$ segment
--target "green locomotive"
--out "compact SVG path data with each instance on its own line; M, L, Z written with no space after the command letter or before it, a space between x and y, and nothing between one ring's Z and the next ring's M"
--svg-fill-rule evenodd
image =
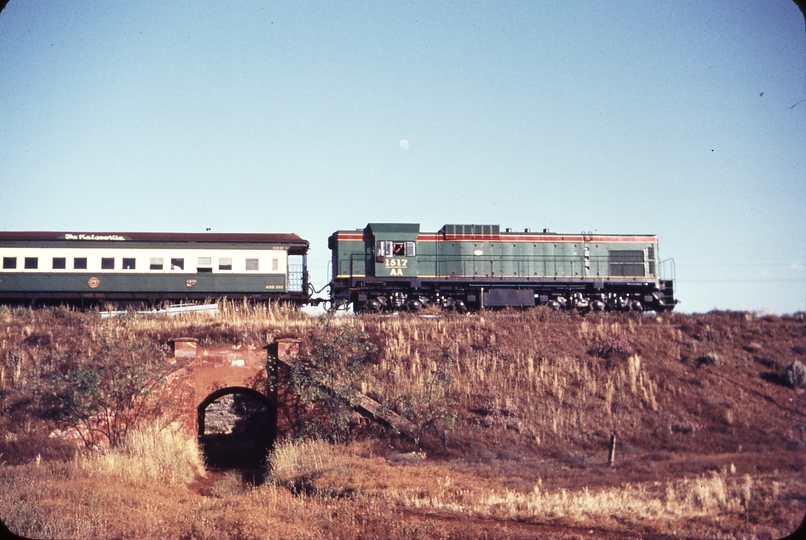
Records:
M459 310L543 305L558 309L626 311L671 310L675 305L673 280L659 278L658 244L656 235L557 234L545 230L541 232L501 230L498 225L445 225L437 233L421 232L419 224L370 223L364 229L336 231L329 239L332 258L331 300L335 306L353 303L355 311L417 310L430 305Z

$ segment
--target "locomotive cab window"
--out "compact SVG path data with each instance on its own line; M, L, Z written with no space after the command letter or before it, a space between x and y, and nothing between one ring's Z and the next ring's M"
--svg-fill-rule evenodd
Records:
M389 257L412 257L416 255L416 242L403 242L381 241L376 242L376 254L380 256Z
M376 255L380 257L392 256L392 247L391 242L381 241L376 242Z
M3 257L3 269L16 269L17 264L17 260L16 257Z

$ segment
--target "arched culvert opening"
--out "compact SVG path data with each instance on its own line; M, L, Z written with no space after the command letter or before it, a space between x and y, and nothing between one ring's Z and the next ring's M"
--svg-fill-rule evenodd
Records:
M227 387L212 393L197 407L198 421L198 438L208 466L214 468L243 470L245 478L250 475L255 479L259 479L258 473L264 469L266 455L273 444L276 436L277 415L276 406L264 395L252 389L241 387Z

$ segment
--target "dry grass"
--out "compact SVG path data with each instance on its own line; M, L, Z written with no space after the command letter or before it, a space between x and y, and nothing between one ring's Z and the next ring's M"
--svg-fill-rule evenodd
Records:
M195 439L184 432L156 426L151 426L129 433L124 443L116 448L97 453L87 453L76 458L76 466L90 478L116 478L123 482L133 484L149 484L157 482L169 485L192 482L199 476L206 476L203 456Z
M526 537L553 537L551 531L563 526L627 532L634 531L676 532L694 538L728 538L738 531L751 532L747 520L753 507L779 503L788 487L775 485L772 491L759 486L751 476L722 471L686 479L615 485L603 488L555 489L540 481L528 492L506 487L504 481L476 476L444 462L419 461L409 462L375 455L373 444L330 445L318 440L282 444L273 454L274 480L257 488L242 484L234 474L215 475L200 490L197 485L175 484L163 479L143 483L97 465L96 460L3 467L0 477L0 512L13 529L33 537L84 538L267 538L416 538L513 537L518 530ZM468 523L495 525L492 529L468 528ZM775 535L787 530L764 529ZM435 520L428 515L443 516Z

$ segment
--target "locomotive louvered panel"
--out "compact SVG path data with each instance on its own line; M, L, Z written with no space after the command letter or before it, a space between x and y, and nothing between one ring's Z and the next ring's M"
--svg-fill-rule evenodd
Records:
M611 263L644 263L644 252L641 250L611 250L609 253Z
M610 264L610 272L611 276L645 276L645 268L643 264Z
M609 253L610 276L644 276L646 272L644 262L644 254L643 250L611 250Z
M464 237L468 239L498 239L500 236L500 225L494 225L458 224L445 224L439 232L447 237Z

